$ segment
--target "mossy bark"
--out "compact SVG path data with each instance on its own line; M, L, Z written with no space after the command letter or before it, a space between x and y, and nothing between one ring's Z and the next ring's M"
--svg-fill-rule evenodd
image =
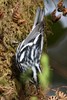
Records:
M18 44L16 44L16 42L18 43L23 40L27 35L30 31L33 24L34 19L35 15L35 12L38 6L40 5L42 8L43 4L43 1L41 0L0 0L0 100L22 100L22 98L24 98L23 100L25 100L26 97L26 100L30 100L30 97L34 95L34 93L37 97L37 95L42 96L38 98L40 98L44 96L42 93L42 91L37 93L40 93L36 95L37 92L35 90L34 85L30 84L32 85L26 84L25 91L26 91L26 95L24 95L24 92L21 85L20 86L20 82L16 79L15 74L17 73L13 72L16 70L16 65L14 64L14 60L11 59L14 58L14 57L16 50ZM14 67L14 70L12 70L13 68L11 67ZM41 99L39 100L43 100L45 99Z

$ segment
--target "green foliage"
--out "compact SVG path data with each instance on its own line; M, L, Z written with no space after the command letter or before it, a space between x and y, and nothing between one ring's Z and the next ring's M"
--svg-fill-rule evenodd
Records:
M39 80L42 87L44 88L48 87L49 83L50 76L50 72L49 59L47 55L48 54L44 54L43 52L41 59L42 68L42 72L43 73L39 74Z

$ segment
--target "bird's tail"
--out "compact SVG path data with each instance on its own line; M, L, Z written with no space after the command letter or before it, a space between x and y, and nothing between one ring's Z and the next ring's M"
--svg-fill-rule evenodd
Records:
M42 33L43 35L44 31L43 33L44 27L43 28L44 24L44 17L45 13L44 15L44 9L41 9L39 6L37 9L35 18L33 26L31 31L27 37L24 42L24 44L26 44L33 39L40 33Z
M45 14L44 9L41 9L39 6L36 11L36 15L34 21L34 25L33 23L32 31L36 26L36 25L43 21Z

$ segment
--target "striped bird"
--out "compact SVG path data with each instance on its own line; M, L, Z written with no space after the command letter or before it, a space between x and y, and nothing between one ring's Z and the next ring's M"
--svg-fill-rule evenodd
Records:
M16 60L17 66L20 71L20 72L24 73L29 69L31 69L33 74L33 75L32 78L33 76L33 81L37 83L38 83L38 79L37 75L38 77L38 73L41 73L40 62L41 55L43 47L43 43L44 35L43 37L44 31L44 9L40 9L40 7L38 7L36 12L36 16L34 22L34 24L31 31L28 36L27 36L25 40L24 40L18 45L16 53Z

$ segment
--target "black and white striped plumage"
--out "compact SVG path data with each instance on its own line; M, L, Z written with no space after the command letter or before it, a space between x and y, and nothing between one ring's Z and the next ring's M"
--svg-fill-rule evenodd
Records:
M38 72L41 72L40 65L40 59L43 47L43 41L44 27L44 19L43 21L44 17L44 10L39 8L37 10L35 19L33 27L30 33L25 40L22 41L19 45L17 49L16 56L16 60L18 68L20 71L20 72L24 72L23 73L29 69L30 67L32 70L33 74L33 78L36 83L37 83L37 76Z

